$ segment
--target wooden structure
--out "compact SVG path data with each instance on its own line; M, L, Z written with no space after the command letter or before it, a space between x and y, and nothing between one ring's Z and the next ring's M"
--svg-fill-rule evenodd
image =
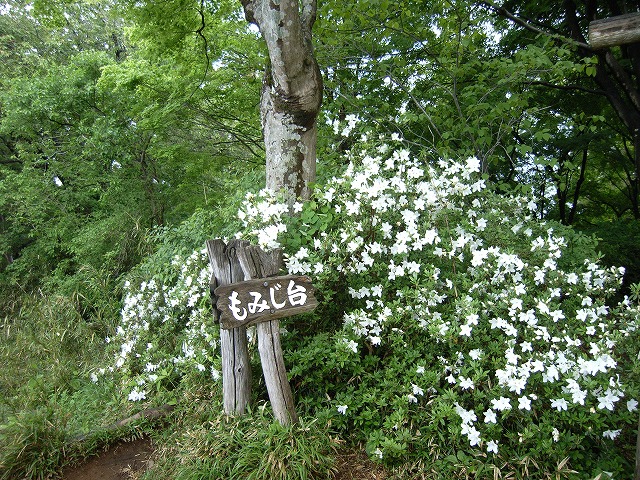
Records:
M250 400L251 384L251 373L247 341L246 327L242 326L232 329L221 329L220 336L222 355L223 399L223 407L226 414L231 415L245 413ZM214 290L219 285L226 285L244 280L244 274L237 259L236 249L242 247L241 242L230 242L227 246L221 239L206 241L210 263L213 271L210 283L210 292L213 300L215 296ZM214 302L213 315L219 321L219 315Z
M246 330L248 325L256 324L258 346L265 382L275 417L283 426L298 421L288 380L280 342L279 318L313 310L317 305L309 278L300 276L278 276L282 263L282 251L278 249L267 252L245 241L233 240L227 244L220 239L206 241L209 257L213 272L210 285L215 317L221 322L221 343L223 371L223 404L225 412L230 415L245 413L250 399L251 379Z
M312 310L317 306L317 302L311 293L313 289L310 277L289 275L252 280L217 287L214 292L217 298L217 309L220 313L220 321L222 328L230 329L278 319Z
M589 43L592 48L598 49L634 43L640 41L640 12L627 14L593 21L589 23Z

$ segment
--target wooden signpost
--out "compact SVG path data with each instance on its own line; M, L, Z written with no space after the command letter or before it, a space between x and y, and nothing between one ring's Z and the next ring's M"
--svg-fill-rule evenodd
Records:
M221 324L221 343L223 371L223 402L225 413L231 415L245 413L250 398L251 380L246 331L247 326L256 324L258 346L265 382L275 417L283 426L298 421L288 380L280 342L279 319L284 317L314 310L317 305L310 279L304 276L278 276L282 263L282 251L278 249L267 252L245 241L233 240L227 244L220 239L206 241L210 261L213 271L210 288L214 309L214 315Z
M217 308L221 313L220 318L221 326L228 329L243 326L248 326L256 323L269 321L313 310L317 305L317 300L312 296L313 289L310 278L305 276L281 276L251 280L217 287L214 292L217 297Z

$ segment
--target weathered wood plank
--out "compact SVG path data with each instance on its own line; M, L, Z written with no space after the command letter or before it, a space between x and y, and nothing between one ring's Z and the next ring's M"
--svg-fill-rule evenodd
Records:
M298 421L298 417L295 408L292 391L289 383L280 340L279 319L268 322L260 323L256 325L258 341L258 346L265 382L275 418L282 425L289 425Z
M288 316L311 311L318 305L310 278L306 276L299 276L289 275L251 280L247 280L243 282L220 286L215 289L215 295L218 299L217 307L220 312L220 322L222 328L233 328L241 326L247 326L261 322L279 319Z
M282 426L297 422L298 419L286 370L280 341L279 320L272 320L268 322L257 323L256 327L258 340L258 346L265 382L275 418ZM263 278L277 275L281 267L282 261L282 251L274 250L265 253L260 247L250 245L237 252L240 263L244 271L246 280L257 277Z
M589 43L593 49L598 49L634 43L640 41L640 12L633 13L592 21L589 25Z
M222 360L223 392L223 407L226 414L232 415L245 413L250 400L251 388L251 373L247 342L246 327L239 327L220 331L220 337ZM219 314L215 307L216 301L215 290L218 286L237 282L243 279L243 273L238 261L236 254L239 242L230 242L228 246L220 239L206 241L206 245L213 272L210 282L210 287L214 318L219 320Z

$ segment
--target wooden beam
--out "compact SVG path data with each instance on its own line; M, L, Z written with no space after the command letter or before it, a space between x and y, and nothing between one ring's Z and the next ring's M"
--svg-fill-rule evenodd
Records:
M640 41L640 12L627 14L593 21L589 23L589 43L593 49L598 49L616 46L638 42Z

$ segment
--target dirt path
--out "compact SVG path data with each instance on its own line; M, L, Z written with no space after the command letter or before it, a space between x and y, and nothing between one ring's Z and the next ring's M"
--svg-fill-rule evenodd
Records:
M63 471L62 480L132 480L137 478L149 467L150 457L153 451L150 439L144 438L128 442L123 442L96 456L90 458L87 462L75 467L68 468Z
M92 457L83 464L63 470L62 480L134 480L140 477L152 464L150 459L153 452L153 447L148 437L130 442L123 442L96 456ZM337 472L333 480L383 480L386 476L383 468L373 462L362 452L344 452L338 456L336 463Z

